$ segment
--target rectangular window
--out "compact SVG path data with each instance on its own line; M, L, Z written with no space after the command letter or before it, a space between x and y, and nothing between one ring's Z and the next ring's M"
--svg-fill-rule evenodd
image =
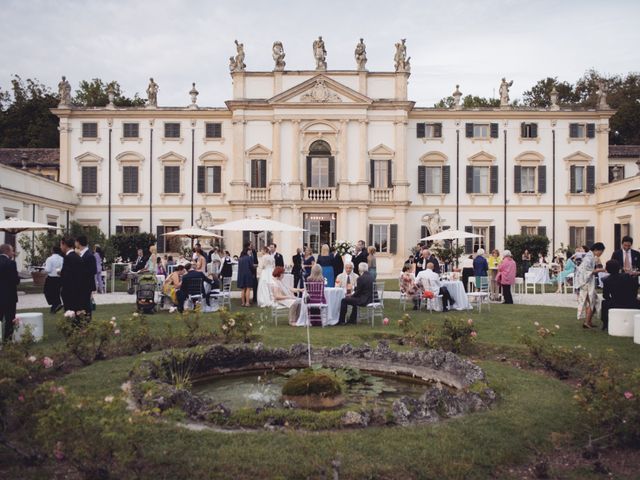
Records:
M82 194L93 194L97 193L97 166L83 166L81 171L82 181L81 179L82 187Z
M330 184L329 171L329 157L311 157L311 183L310 187L315 188L328 188Z
M574 166L574 182L572 188L572 193L585 193L585 170L586 170L584 166Z
M425 167L425 193L430 194L442 194L442 167Z
M473 127L473 137L476 138L489 138L490 134L490 125L488 124L475 124L474 122Z
M569 123L569 134L570 138L575 138L579 139L588 138L595 138L595 123Z
M180 138L180 123L176 123L170 122L172 123L165 123L164 126L164 137L167 138Z
M375 246L377 252L385 253L389 253L389 225L372 225L372 245Z
M536 226L522 226L521 229L521 234L531 236L538 235L538 227Z
M489 194L489 167L481 166L472 166L473 186L472 193L483 194Z
M586 233L586 227L570 227L570 246L576 248L574 247L582 246L587 244Z
M521 167L521 193L536 193L536 167Z
M373 160L373 188L380 189L385 189L389 187L388 183L389 169L389 160Z
M210 167L206 167L205 172L206 173L205 188L207 193L221 193L221 166L212 166Z
M442 138L442 123L417 123L417 138Z
M205 126L205 137L208 138L221 138L222 136L222 124L220 123L206 123Z
M483 248L488 254L489 236L489 227L483 226L473 226L472 231L473 234L480 235L479 237L473 237L473 252L476 252L479 248Z
M180 166L164 166L164 193L180 193Z
M136 234L140 232L140 228L141 227L137 226L123 225L125 226L116 226L116 233L129 234Z
M138 166L123 166L123 193L128 194L138 194Z
M123 123L123 137L126 138L139 138L139 124L137 123Z
M262 159L251 159L251 188L266 188L267 183L266 160Z
M82 123L82 138L97 138L98 134L97 133L97 123L95 122L89 122L85 123Z
M538 127L537 123L523 123L525 122L521 123L521 138L537 138L538 134L537 130L538 130L537 126Z

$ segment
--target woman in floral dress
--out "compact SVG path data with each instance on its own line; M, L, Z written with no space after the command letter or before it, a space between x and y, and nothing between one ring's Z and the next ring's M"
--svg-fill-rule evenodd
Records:
M593 328L592 319L596 306L597 297L596 288L597 274L606 270L601 266L600 257L605 249L604 243L598 242L592 246L590 251L582 258L582 261L576 270L574 280L574 288L579 288L579 292L577 310L577 319L580 320L584 318L583 327L587 329Z

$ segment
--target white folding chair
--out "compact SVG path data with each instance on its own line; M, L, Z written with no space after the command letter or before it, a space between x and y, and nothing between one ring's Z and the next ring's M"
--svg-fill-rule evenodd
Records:
M473 307L474 303L478 308L478 312L481 313L483 303L486 304L489 311L490 311L489 292L471 292L467 294L469 302Z
M476 279L475 276L470 276L469 278L468 276L467 287L467 291L470 292L475 291L475 283Z
M563 290L564 294L569 293L569 288L571 291L571 293L575 293L575 289L573 285L574 277L574 273L572 273L567 275L564 282L563 283ZM571 283L568 282L571 281Z
M278 303L274 301L271 306L271 316L274 323L277 327L279 317L284 317L288 323L289 312L290 308L283 305L279 305ZM269 287L271 291L272 298L275 296L273 290L274 284L270 283Z
M221 308L226 307L229 311L231 308L231 287L232 281L230 277L223 277L222 288L220 292L216 294L212 294L211 297L217 299Z
M525 283L525 294L528 294L530 289L531 290L533 291L530 293L536 294L536 289L537 291L536 285L540 285L541 294L544 286L535 282L535 275L530 273L525 273L524 281Z
M362 313L365 307L366 309L366 316L367 320L371 319L371 326L375 326L375 320L376 316L380 316L381 322L384 316L384 299L383 301L384 293L384 282L375 282L373 285L373 300L364 307L358 307L358 322L364 317Z
M516 277L515 279L514 288L514 293L517 293L522 294L524 290L524 278L520 277Z

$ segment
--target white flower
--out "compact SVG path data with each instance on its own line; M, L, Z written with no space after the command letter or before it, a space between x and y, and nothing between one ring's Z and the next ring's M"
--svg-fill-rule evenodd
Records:
M555 327L555 328L559 330L560 328L560 326L556 324Z
M114 335L116 335L116 336L120 335L120 331L121 330L118 329L114 330Z
M540 325L539 322L535 321L537 322L534 322L535 327L536 326L539 326Z
M138 317L139 315L139 313L135 312L133 313L133 317Z
M116 321L116 317L114 315L111 319L111 321L115 322Z
M66 312L65 310L64 317L67 318L75 318L76 315L74 311L72 310L67 310Z
M104 400L106 403L110 403L113 402L114 398L114 396L113 395L109 395L104 398Z
M28 361L32 363L33 363L38 359L34 356L32 355L28 357Z
M229 320L229 326L231 327L235 326L235 319L231 318Z
M177 307L173 306L171 308L170 306L169 313L174 313L177 309Z

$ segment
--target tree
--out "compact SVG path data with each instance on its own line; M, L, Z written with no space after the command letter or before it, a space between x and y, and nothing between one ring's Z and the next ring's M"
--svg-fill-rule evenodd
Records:
M574 90L573 85L567 82L559 82L556 77L548 77L539 81L529 90L523 92L523 105L538 108L546 108L551 106L550 94L554 86L558 94L558 102L560 105L565 104L574 104L579 101L579 97Z
M105 107L108 103L108 95L107 91L110 86L113 88L114 96L114 104L119 107L137 107L144 106L146 101L138 96L137 92L133 98L129 98L124 95L118 82L114 80L105 84L100 78L95 78L90 81L85 80L81 81L72 102L75 105L87 107Z
M488 99L484 97L469 95L462 97L461 104L463 108L491 108L500 106L500 99ZM450 96L441 99L438 103L434 104L434 108L452 108L455 102L454 97Z
M59 143L58 118L50 112L50 108L56 107L59 101L57 96L51 90L36 79L28 79L24 82L19 75L14 75L11 81L11 91L0 90L0 147L9 148L27 147L36 148L57 148Z

